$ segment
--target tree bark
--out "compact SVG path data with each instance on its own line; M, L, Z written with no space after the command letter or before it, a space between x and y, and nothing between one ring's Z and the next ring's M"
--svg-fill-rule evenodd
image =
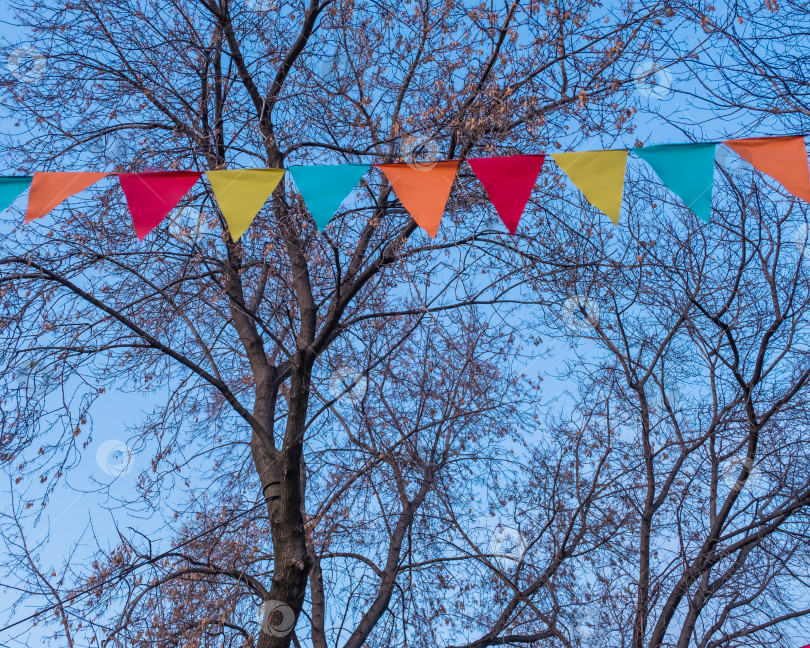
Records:
M307 550L303 507L304 485L302 475L303 442L308 405L313 357L307 352L298 352L297 357L298 362L290 377L290 389L288 398L289 410L282 449L264 476L278 482L278 498L268 502L273 546L273 578L269 593L269 602L279 608L262 625L258 643L258 648L286 648L291 644L293 629L284 615L291 610L297 620L303 606L312 561Z

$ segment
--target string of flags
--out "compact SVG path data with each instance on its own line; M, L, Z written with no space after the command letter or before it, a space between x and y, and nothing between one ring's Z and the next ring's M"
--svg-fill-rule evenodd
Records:
M758 170L774 179L792 194L810 204L810 169L803 135L738 139L713 142L646 146L642 148L554 153L549 155L592 206L607 215L615 225L619 222L627 161L630 152L646 162L662 182L702 221L710 221L716 145L722 143ZM431 237L436 237L461 161L447 160L428 165L400 163L293 166L286 169L271 168L206 171L205 175L234 240L241 238L287 172L291 176L320 233L372 165L384 174L402 205ZM45 216L64 201L110 175L118 176L138 239L143 240L175 208L204 173L186 170L124 173L87 172L36 172L31 176L0 176L0 211L10 206L18 196L30 188L25 223ZM514 235L547 156L540 154L466 159L510 234Z

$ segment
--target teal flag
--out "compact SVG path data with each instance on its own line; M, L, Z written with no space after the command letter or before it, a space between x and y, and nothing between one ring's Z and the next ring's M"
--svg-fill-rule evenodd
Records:
M710 219L716 143L697 143L695 144L659 145L633 149L633 153L647 162L664 184L684 201L687 207L697 216L707 223Z
M0 176L0 212L9 207L19 195L25 191L30 185L32 181L32 176Z
M318 231L322 231L337 211L341 204L368 170L371 165L347 164L346 165L294 166L288 168L316 224Z

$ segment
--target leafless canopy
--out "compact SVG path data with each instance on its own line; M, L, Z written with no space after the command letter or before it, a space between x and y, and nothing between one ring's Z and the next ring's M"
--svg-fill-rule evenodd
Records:
M515 238L505 233L479 183L462 166L437 239L423 235L377 172L370 172L324 233L319 235L294 186L282 183L242 240L235 243L203 182L183 201L183 210L138 243L117 183L108 182L71 200L45 220L21 226L19 211L6 211L0 261L0 361L3 399L0 459L10 480L0 526L5 547L3 645L25 645L38 631L70 646L328 648L571 646L793 646L808 605L810 501L807 208L773 183L732 160L718 168L712 224L701 224L639 164L631 161L621 227L608 223L547 164ZM802 131L808 124L806 40L810 19L803 3L711 5L655 1L498 3L239 0L13 0L9 19L28 41L6 43L2 98L7 127L3 150L9 172L85 168L116 170L229 168L404 160L426 171L438 159L629 145L650 127L691 138ZM157 405L132 424L127 444L139 459L135 491L85 481L98 408L145 392ZM69 489L102 491L126 521L113 539L90 526L73 538L41 535L52 502Z

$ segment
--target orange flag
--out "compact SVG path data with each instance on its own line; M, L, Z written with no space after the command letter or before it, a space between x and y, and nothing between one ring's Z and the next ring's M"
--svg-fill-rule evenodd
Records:
M791 193L807 202L810 202L810 171L808 167L808 158L803 136L798 136L781 137L750 138L724 141L724 144L732 149L742 158L752 164L755 168L776 180Z
M413 167L407 164L387 164L375 165L385 174L395 193L405 208L419 225L427 231L432 239L436 236L460 161L439 161L435 166L428 168Z
M25 219L25 223L44 216L69 197L78 193L103 178L110 174L101 172L35 172L31 185Z

